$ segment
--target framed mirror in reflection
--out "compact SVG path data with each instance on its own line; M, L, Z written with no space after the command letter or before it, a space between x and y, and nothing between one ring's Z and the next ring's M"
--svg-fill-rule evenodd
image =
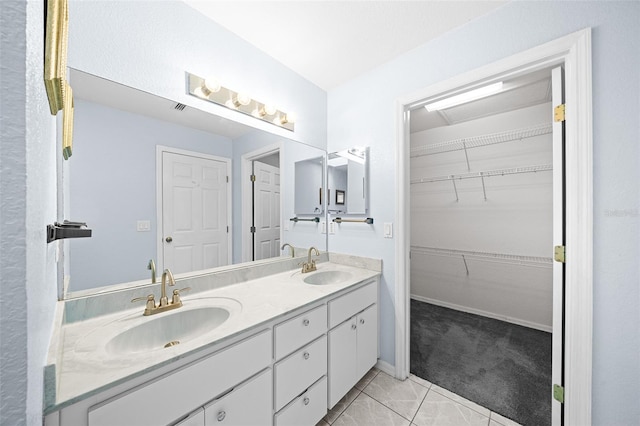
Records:
M93 228L93 238L64 241L66 297L115 284L145 285L151 282L150 260L154 260L159 275L164 268L170 268L175 275L290 254L281 252L281 245L286 242L298 247L314 246L326 251L326 237L317 226L291 226L286 221L294 213L295 163L312 159L324 160L325 152L317 148L241 124L76 70L70 69L70 79L76 99L74 131L75 147L73 161L61 165L65 218L80 218Z
M335 216L344 215L364 215L368 213L368 186L369 182L368 167L368 147L354 147L341 151L328 154L327 182L328 194L334 194L333 198L328 197L328 213Z

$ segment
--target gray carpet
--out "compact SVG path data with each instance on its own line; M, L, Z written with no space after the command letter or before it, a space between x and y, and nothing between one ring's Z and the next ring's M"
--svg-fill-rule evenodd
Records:
M552 359L551 334L501 321L417 301L411 299L411 373L427 380L519 423L526 426L543 426L551 424L551 369Z

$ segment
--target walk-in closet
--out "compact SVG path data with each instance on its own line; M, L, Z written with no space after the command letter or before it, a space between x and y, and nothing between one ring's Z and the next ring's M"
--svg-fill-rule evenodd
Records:
M551 425L551 395L553 288L552 252L553 222L553 118L551 69L545 69L502 81L497 94L443 109L430 105L411 111L410 177L411 213L411 372L416 375L490 409L520 424Z

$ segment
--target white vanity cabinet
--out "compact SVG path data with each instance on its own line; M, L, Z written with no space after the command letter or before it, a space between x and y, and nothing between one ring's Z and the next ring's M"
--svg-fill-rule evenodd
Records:
M272 333L270 329L259 333L163 377L90 408L88 412L88 426L105 426L135 424L139 426L148 425L153 426L170 424L220 395L235 387L258 372L270 366L272 357ZM267 386L258 397L267 400L267 404L271 406L271 386ZM270 424L270 412L265 424Z
M270 425L272 416L272 370L268 369L257 376L249 380L233 390L205 406L204 411L204 426L225 426L232 425L236 426L247 425Z
M315 425L326 413L327 333L327 306L323 304L274 327L276 362L274 366L274 384L275 425L280 426L287 424L304 425Z
M348 294L329 302L329 321L331 329L328 334L328 407L332 408L366 373L377 362L378 330L377 292L377 280L372 282Z

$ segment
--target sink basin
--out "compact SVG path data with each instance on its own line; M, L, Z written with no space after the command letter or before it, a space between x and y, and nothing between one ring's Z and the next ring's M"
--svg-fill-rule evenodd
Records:
M162 313L149 317L147 321L118 333L106 343L105 348L108 354L119 355L132 354L151 351L177 345L201 336L208 333L225 322L231 314L227 309L220 307L204 306L191 309L180 308L172 313Z
M306 277L303 281L308 284L317 285L338 284L349 280L353 275L349 272L332 270L330 271L322 271L316 272Z

